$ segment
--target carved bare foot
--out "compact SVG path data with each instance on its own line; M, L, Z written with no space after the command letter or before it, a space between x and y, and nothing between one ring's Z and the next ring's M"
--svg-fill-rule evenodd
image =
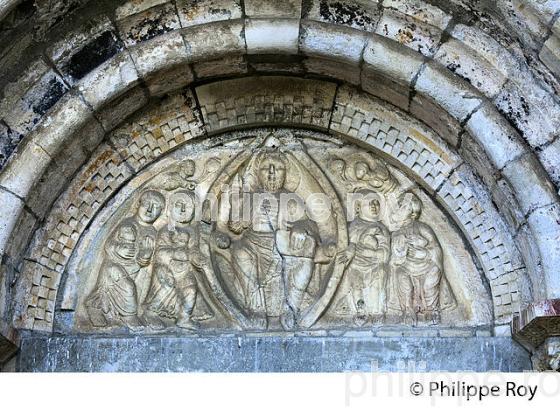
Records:
M122 318L122 319L124 323L130 330L134 332L141 331L145 328L143 324L137 316L127 316Z
M368 319L367 315L358 315L354 317L354 322L356 326L361 327L365 325L367 323Z
M151 310L146 310L144 314L143 318L147 325L153 330L162 330L166 327L164 322L163 321L158 315L153 312L149 311Z
M295 316L293 312L290 308L286 308L280 317L280 321L282 326L285 330L290 330L294 329L296 324L296 320Z
M199 324L193 320L189 317L190 318L180 318L176 323L177 326L183 329L194 330L198 329L199 328Z

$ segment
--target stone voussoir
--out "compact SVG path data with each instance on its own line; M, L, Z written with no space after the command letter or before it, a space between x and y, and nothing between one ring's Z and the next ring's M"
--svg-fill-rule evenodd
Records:
M300 30L299 19L277 19L251 18L246 20L245 25L245 35L247 46L247 54L281 54L296 55L298 51L298 42Z
M314 57L323 58L356 66L361 64L364 49L368 38L367 34L359 30L322 23L304 20L301 24L299 43L299 50L302 55L309 57Z

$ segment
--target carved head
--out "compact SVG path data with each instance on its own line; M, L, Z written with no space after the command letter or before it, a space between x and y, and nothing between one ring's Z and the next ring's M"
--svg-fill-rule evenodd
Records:
M398 208L395 212L394 216L394 220L401 222L403 224L419 219L422 209L422 203L418 196L411 192L405 192L399 197L398 202Z
M186 179L190 178L194 176L196 170L196 166L194 161L192 160L186 160L186 161L182 163L179 172L181 178Z
M360 161L355 163L354 168L355 175L358 180L365 180L370 173L370 168L368 164L364 162Z
M283 154L276 152L267 151L260 154L259 160L257 164L257 170L258 180L260 184L266 191L275 192L283 188L286 181L286 161Z
M165 199L163 195L159 192L150 190L143 193L140 198L138 204L137 211L137 215L143 223L152 224L158 219L162 212L165 206Z
M193 192L189 191L180 191L173 194L170 200L170 208L169 210L171 219L176 223L185 224L190 222L193 220L195 213L195 196Z
M370 190L361 190L357 192L360 194L360 199L354 202L355 208L355 214L362 219L368 221L375 221L379 220L379 216L381 209L380 201L378 194Z

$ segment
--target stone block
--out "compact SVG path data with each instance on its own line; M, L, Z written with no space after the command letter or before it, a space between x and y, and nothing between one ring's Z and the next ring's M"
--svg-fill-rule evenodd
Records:
M38 222L36 216L31 213L27 209L23 208L17 221L17 225L18 229L13 231L9 238L7 245L3 254L10 259L11 263L14 267L17 266L23 256L29 242L38 226ZM8 221L9 219L2 218L3 221Z
M21 198L27 198L29 193L34 185L41 177L44 171L51 160L51 158L45 150L31 141L26 141L24 146L20 146L0 175L0 186L15 194Z
M176 31L159 36L145 43L140 47L135 47L130 50L131 55L140 76L147 85L151 95L157 96L176 89L183 87L191 82L194 77L191 69L189 65L189 56L182 36L180 32Z
M158 97L186 87L191 84L194 78L193 71L189 65L180 65L160 72L144 81L148 90L149 95L153 97Z
M33 141L43 148L51 157L55 157L62 148L71 141L72 137L93 118L93 113L90 107L84 102L79 94L71 92L64 97L49 114L45 116L42 122L35 131L31 134Z
M330 77L334 79L358 86L361 80L360 72L360 68L355 65L338 62L321 58L306 58L303 64L308 73L318 74L318 75Z
M223 20L238 19L243 16L241 4L241 0L176 0L177 8L182 27L187 27L219 21Z
M309 57L315 57L327 59L345 63L350 65L359 66L362 60L362 56L367 40L366 34L358 30L330 25L323 23L303 21L301 25L299 44L300 53Z
M497 337L511 337L511 328L509 324L504 325L494 326L494 335Z
M432 57L437 50L442 34L442 30L438 28L422 22L414 18L391 9L386 8L378 24L375 32L380 35L384 36L428 57Z
M104 63L86 76L78 83L78 88L87 102L96 110L97 110L112 100L117 98L139 83L139 76L134 65L134 63L128 52L123 52Z
M245 27L245 35L248 54L290 54L295 55L298 51L298 41L300 29L299 19L259 19L253 18L246 20Z
M221 130L242 125L265 123L270 124L308 124L328 128L336 87L335 83L328 83L319 81L277 76L267 76L236 79L203 85L196 88L196 92L203 116L209 132Z
M520 137L504 118L500 115L492 104L486 103L474 113L466 125L466 129L478 142L485 151L495 168L501 170L509 162L517 158L526 152Z
M442 108L432 100L419 95L415 95L410 102L409 110L412 115L424 122L436 132L441 137L448 143L453 146L457 146L459 139L459 135L463 132L459 122L451 116Z
M128 16L136 14L141 13L149 9L154 7L159 6L168 2L168 0L136 0L132 1L127 1L123 2L120 6L116 8L115 13L115 19L120 20Z
M0 118L14 131L20 134L25 135L35 128L37 124L41 121L42 116L59 101L68 89L61 77L44 62L42 60L38 60L30 66L28 70L14 82L7 85L4 89L3 93L4 97L0 104Z
M558 268L560 265L560 207L557 203L547 207L536 209L528 218L528 223L542 258L542 265L544 273L546 293L546 298L551 299L555 299L560 298L560 275L558 275Z
M546 146L539 152L537 154L542 165L544 167L552 181L556 186L557 190L560 190L560 138L556 138L554 142Z
M181 30L189 55L189 62L194 63L208 61L242 55L246 53L246 47L243 22L239 20L232 20L230 21L224 21L197 26Z
M548 178L548 176L536 158L530 153L522 156L515 160L508 163L502 171L504 176L513 188L520 206L525 215L540 207L546 206L556 202L556 195L555 188Z
M417 94L412 101L410 109L412 113L430 126L452 145L457 145L460 129L460 123L466 119L482 102L482 98L475 89L435 63L426 63L417 80L415 86Z
M364 51L361 83L364 90L378 97L386 100L406 110L409 104L410 85L423 64L423 57L417 53L401 47L393 41L389 40L382 36L374 35L369 40Z
M454 39L450 39L441 46L433 58L451 71L468 82L475 88L489 98L495 97L501 90L508 78L504 75L491 64L479 55L473 50L469 48L459 41Z
M141 42L149 40L164 33L178 29L181 27L174 3L175 2L165 2L160 4L154 5L146 9L136 12L132 9L127 10L133 13L126 15L127 11L123 8L117 11L117 26L121 37L127 47L129 47ZM145 1L142 3L154 3L151 1Z
M361 76L361 85L362 89L370 94L394 105L405 111L409 109L410 95L410 87L399 82L394 81L393 79L382 74L379 74L374 71L369 71L363 70Z
M419 21L425 23L443 30L446 28L451 20L452 17L439 8L421 0L383 0L383 7L386 9L394 9Z
M66 82L72 85L84 77L91 71L120 52L124 49L124 44L120 39L115 28L108 17L103 16L88 21L77 30L70 33L47 49L47 54L57 67L64 77Z
M204 79L216 77L228 77L242 75L248 73L248 65L244 56L233 56L218 60L212 60L210 61L197 63L192 66L197 79Z
M285 18L301 18L302 0L244 0L244 8L246 16L251 17L262 17Z
M511 81L506 84L501 92L495 99L495 103L501 113L522 132L525 140L533 147L538 147L550 142L558 135L558 129L560 129L560 106L552 96L545 90L541 86L534 77L527 75L514 82Z
M434 63L427 63L424 69L419 75L415 85L415 90L422 95L428 97L441 107L458 121L464 121L482 102L482 98L478 92L471 86L464 81L458 79L450 73L441 69L441 67Z
M247 56L247 62L252 70L258 73L270 73L283 74L287 73L292 74L304 75L305 71L304 65L301 61L305 60L300 56L296 55L274 55L261 54L257 55L251 55Z
M462 46L467 48L471 54L484 64L484 60L492 67L507 78L511 78L519 71L519 64L515 57L494 38L475 26L469 26L462 24L456 24L450 32L452 38L450 40L456 39Z
M97 116L106 131L110 131L125 120L130 115L134 113L148 103L148 91L143 87L137 87L129 90L104 106L98 111Z
M345 26L369 32L374 32L376 28L381 14L378 0L347 0L343 2L336 0L304 0L302 15L304 19L323 22L337 25Z
M13 229L18 221L20 215L23 210L24 204L22 200L10 192L0 188L0 202L2 205L0 208L0 255L4 255L5 252L10 245L10 242Z
M11 155L16 149L23 136L10 128L4 121L0 121L0 170L4 167Z
M368 41L363 56L364 62L363 69L366 73L372 71L390 78L395 81L409 86L421 67L424 60L418 53L404 49L395 43L381 36L373 35Z
M557 36L553 35L546 41L541 50L539 56L540 60L558 77L560 77L560 35Z
M456 329L450 328L452 329L443 329L439 330L439 336L442 337L447 338L451 337L462 338L472 337L474 334L474 330L472 329Z

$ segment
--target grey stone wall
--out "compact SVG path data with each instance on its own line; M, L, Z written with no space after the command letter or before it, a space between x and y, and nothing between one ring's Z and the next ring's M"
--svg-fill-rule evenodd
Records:
M311 336L293 337L260 336L250 337L223 336L209 337L128 337L122 338L86 337L32 337L23 339L16 369L25 372L246 372L288 372L397 371L492 371L519 372L532 369L529 354L509 337L433 338L411 337L398 338L385 337L315 337Z

